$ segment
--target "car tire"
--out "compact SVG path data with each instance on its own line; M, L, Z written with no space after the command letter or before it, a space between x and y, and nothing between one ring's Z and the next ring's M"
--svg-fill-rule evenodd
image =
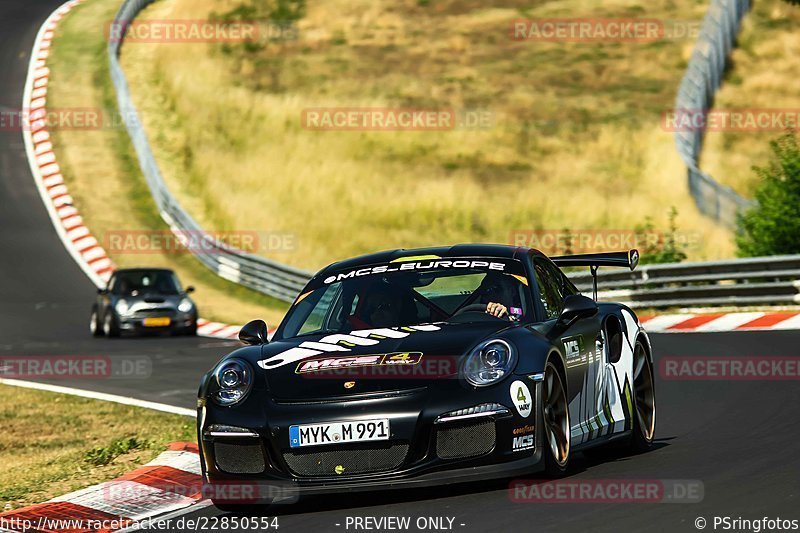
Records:
M197 334L197 322L195 321L189 327L185 328L184 333L185 335L190 336L196 336Z
M654 378L652 365L642 342L637 340L633 355L632 414L632 430L630 448L634 453L641 453L652 448L655 428L656 412L656 402Z
M100 337L104 335L103 326L100 321L100 319L98 311L97 306L93 306L91 312L89 328L90 332L93 337Z
M568 472L571 453L570 447L571 441L569 411L563 377L556 366L548 360L542 385L542 401L541 405L544 436L544 465L546 474L554 478L563 476Z
M105 335L111 338L118 337L120 336L120 332L119 325L116 318L111 310L106 312L103 321L103 331Z

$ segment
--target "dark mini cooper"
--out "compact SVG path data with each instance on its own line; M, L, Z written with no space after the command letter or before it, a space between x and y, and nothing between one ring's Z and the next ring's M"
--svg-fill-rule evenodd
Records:
M119 337L121 333L168 332L176 334L195 335L197 331L198 308L188 295L195 290L190 286L184 290L174 272L168 269L150 268L133 268L114 271L105 289L98 289L98 295L92 308L90 320L90 333L95 336Z
M316 274L296 300L270 341L263 321L253 321L242 329L239 340L248 345L225 356L201 381L198 405L198 433L204 481L218 507L232 509L237 497L213 489L243 482L270 488L257 494L264 500L308 494L421 486L521 475L543 467L554 477L567 471L574 452L613 442L640 452L652 446L655 424L655 395L651 344L632 310L618 303L600 303L580 294L559 267L590 266L593 275L600 266L636 267L637 251L548 258L536 250L496 245L460 245L451 247L388 251L336 263Z

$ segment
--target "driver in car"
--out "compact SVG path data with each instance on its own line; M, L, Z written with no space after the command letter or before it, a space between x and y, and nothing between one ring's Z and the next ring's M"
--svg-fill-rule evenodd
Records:
M365 303L365 315L369 324L375 327L386 327L397 326L399 321L399 311L400 305L398 295L387 289L386 289L369 294Z
M359 328L370 327L392 327L415 324L417 323L416 308L413 302L413 297L401 287L389 285L379 281L366 290L356 316L351 316L349 320L352 325Z
M517 298L517 290L516 283L510 278L502 274L489 274L484 279L478 289L480 293L479 303L486 304L486 313L499 318L507 318L510 320L517 320L522 313L521 309L515 306Z

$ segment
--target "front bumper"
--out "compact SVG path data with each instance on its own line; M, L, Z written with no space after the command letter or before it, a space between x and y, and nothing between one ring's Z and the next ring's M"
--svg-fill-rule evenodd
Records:
M145 324L145 320L155 317L143 316L120 316L118 320L120 330L126 332L144 333L149 332L158 332L180 330L191 329L196 323L197 319L194 315L180 313L176 314L172 313L167 314L165 313L156 318L169 318L169 324L161 326L151 326Z
M528 417L521 417L510 397L509 380L485 390L465 392L461 383L454 379L434 391L429 388L348 400L344 402L279 402L253 394L238 408L222 408L210 402L198 409L198 433L204 478L209 485L227 485L238 482L258 486L262 500L292 499L302 495L422 487L517 476L534 472L541 463L544 444L541 415L541 384L530 377L517 377L525 380L534 397L534 408ZM287 462L287 454L299 450L289 446L289 425L317 423L370 418L389 418L391 422L390 443L408 444L407 454L398 466L378 471L364 471L363 458L355 452L349 465L347 457L341 461L342 470L311 475L300 473ZM480 454L467 457L452 456L452 450L444 454L436 444L446 430L483 425L489 420L494 427L494 440L490 448ZM439 415L485 403L498 403L508 408L509 414L485 416L434 423ZM231 461L220 454L235 454L236 446L243 454L259 454L264 461L246 473L230 472ZM253 435L208 435L207 427L221 424L245 428ZM366 442L367 446L347 444L310 447L308 454L338 451L349 452L375 444ZM520 436L527 443L520 448Z

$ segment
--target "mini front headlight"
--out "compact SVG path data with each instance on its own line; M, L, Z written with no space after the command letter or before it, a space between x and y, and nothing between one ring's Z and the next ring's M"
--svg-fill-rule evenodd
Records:
M244 400L252 385L252 371L250 365L245 361L237 359L229 359L219 364L214 374L218 389L211 397L221 406L229 406Z
M128 304L127 303L124 299L120 299L116 304L115 308L118 314L120 315L124 315L128 312L129 308Z
M178 307L178 311L182 312L183 313L187 313L191 311L193 307L193 304L191 300L187 298L183 298L179 304Z
M514 349L507 341L496 339L482 343L471 352L465 362L463 371L465 379L474 386L487 386L498 382L514 370L516 363L516 354Z

